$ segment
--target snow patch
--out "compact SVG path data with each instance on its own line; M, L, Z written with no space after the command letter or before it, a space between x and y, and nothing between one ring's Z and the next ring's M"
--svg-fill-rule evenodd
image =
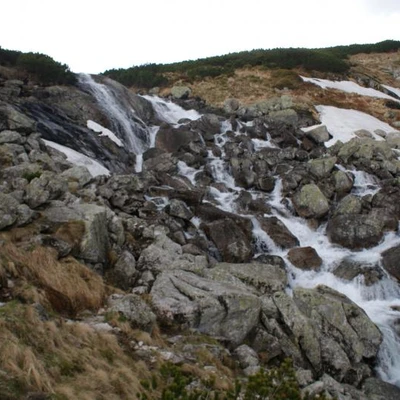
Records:
M70 148L56 143L48 140L43 140L47 146L51 147L63 153L67 156L67 160L73 164L86 167L89 171L93 177L100 175L110 175L110 171L98 162L89 157L74 150Z
M396 95L400 97L400 88L396 88L386 85L380 85L390 91Z
M344 143L349 141L356 136L354 132L363 129L368 130L376 140L385 140L380 136L373 132L379 129L387 133L392 132L398 132L388 124L381 121L367 114L356 110L348 109L341 109L336 107L319 105L316 108L320 115L321 124L326 126L329 132L334 137L324 144L328 147L334 145L339 140ZM311 127L303 128L301 129L305 132L309 131L321 125L316 125Z
M124 146L122 142L113 132L97 123L91 120L87 120L87 127L95 132L100 133L102 133L98 136L106 136L120 147Z
M399 101L393 97L386 94L377 90L370 88L366 88L361 86L354 82L350 81L332 81L323 79L313 78L309 78L301 76L303 81L312 83L324 89L328 88L340 90L349 93L354 93L359 94L364 96L381 98ZM386 87L387 89L391 90L395 93L393 90ZM400 92L399 88L398 91Z

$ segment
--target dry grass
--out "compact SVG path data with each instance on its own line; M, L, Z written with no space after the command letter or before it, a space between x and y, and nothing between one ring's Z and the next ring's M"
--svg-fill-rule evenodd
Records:
M0 309L0 371L5 371L7 379L0 385L0 398L19 399L29 391L53 394L58 399L135 399L137 394L141 389L139 378L148 378L149 374L143 363L138 370L136 363L126 354L114 335L97 332L87 324L46 321L42 321L33 307L11 302Z
M10 242L1 247L1 257L3 268L14 277L18 279L18 293L21 297L31 301L38 301L44 294L47 301L55 311L73 316L86 309L97 310L102 305L106 291L102 278L85 266L81 264L71 257L58 260L55 250L48 248L38 247L30 251L25 251Z

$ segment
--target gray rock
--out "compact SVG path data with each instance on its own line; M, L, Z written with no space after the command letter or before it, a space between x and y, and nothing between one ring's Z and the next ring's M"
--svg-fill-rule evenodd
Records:
M231 114L237 112L240 106L240 101L234 98L229 98L224 101L224 110L229 114Z
M20 204L17 210L18 216L17 223L16 221L17 226L23 226L29 224L36 217L37 213L29 208L26 204Z
M177 323L181 325L196 329L205 334L225 338L237 346L243 343L250 331L255 328L259 320L260 308L260 300L251 293L225 283L202 278L190 272L177 270L161 273L154 283L151 292L153 307L161 323Z
M311 174L315 177L319 179L322 179L328 177L335 166L337 159L336 157L324 157L326 158L322 158L311 160L308 163L309 170Z
M359 214L348 214L336 216L329 221L326 230L328 238L332 242L351 249L359 249L372 247L378 244L381 240L383 236L384 221L375 215Z
M321 191L317 185L313 184L308 184L303 186L300 190L296 192L292 199L295 209L298 215L305 218L320 218L324 216L328 213L329 209L329 205L328 201Z
M81 204L66 206L57 202L52 202L49 207L42 211L48 220L54 223L61 223L75 221L80 221L85 225L84 234L80 243L77 256L91 263L105 263L107 259L107 254L109 247L109 237L107 227L107 210L103 207L91 204Z
M340 194L346 193L350 192L353 186L354 180L352 176L348 173L338 170L340 171L335 171L332 175L333 182L335 187L335 191Z
M246 369L249 367L255 367L259 366L260 363L259 358L256 352L249 346L245 344L243 344L236 348L233 353L237 358L242 369Z
M400 281L400 266L399 262L400 258L400 246L396 246L387 250L382 253L382 265L387 272L398 280Z
M114 295L109 298L109 310L117 312L123 315L130 323L132 327L142 329L151 333L156 323L156 315L152 311L149 305L142 300L138 295L132 294L128 294L130 295L122 296Z
M175 199L171 199L169 204L166 208L166 211L169 215L180 218L187 221L190 221L193 216L194 216L190 209L187 207L186 203L180 200Z
M344 215L355 214L360 214L362 210L362 202L360 198L354 195L350 194L346 196L338 203L338 204L334 212L334 216Z
M62 172L61 177L68 181L78 182L81 187L85 186L92 178L91 174L87 168L83 166L75 166L73 167L68 169Z
M362 388L365 393L368 397L368 400L398 400L400 397L400 388L391 384L376 378L368 378L364 383Z
M318 271L322 264L322 260L314 248L307 246L309 247L304 247L294 248L290 249L288 253L288 258L291 263L298 268L305 270L311 270Z
M136 260L132 254L125 250L121 255L114 266L111 272L113 283L118 287L124 290L130 289L133 285L138 275L138 272L135 267L136 265Z
M0 193L0 230L12 225L17 221L18 215L18 211L19 203L13 196L6 194Z
M328 141L330 137L329 133L325 125L322 125L306 132L306 136L313 140L316 144L321 144Z
M268 116L272 121L276 122L280 122L291 125L296 126L299 120L299 117L297 113L294 109L283 109L285 110L274 111L270 111L268 115Z
M1 132L0 133L0 145L6 143L23 144L24 142L23 138L18 132L6 130Z
M247 189L253 186L255 182L256 176L255 172L253 170L252 161L248 158L240 157L232 157L230 160L232 170L232 174L234 178L237 185L243 187Z
M340 264L333 272L334 275L342 279L350 281L358 276L362 276L366 286L370 286L380 281L384 276L382 269L377 265L365 263L358 262L349 258L345 258Z
M287 277L285 269L279 266L258 263L242 264L218 263L212 268L204 271L204 276L215 281L224 282L258 295L269 294L283 290L287 284Z
M177 99L186 99L190 96L192 91L191 90L189 87L185 86L174 86L173 88L172 86L171 92L172 96Z

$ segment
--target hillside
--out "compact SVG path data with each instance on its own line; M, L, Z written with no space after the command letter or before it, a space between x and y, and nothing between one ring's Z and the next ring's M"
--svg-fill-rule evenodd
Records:
M307 399L379 400L400 398L400 339L398 325L400 314L399 228L400 210L400 55L397 42L389 41L374 45L337 47L327 50L252 52L212 58L213 76L198 76L210 67L210 59L183 63L163 72L159 87L124 86L106 76L72 75L68 67L44 56L3 51L0 73L0 399L79 399L198 400ZM270 65L251 65L250 60L262 60ZM297 62L306 56L312 64ZM334 71L326 68L335 59Z

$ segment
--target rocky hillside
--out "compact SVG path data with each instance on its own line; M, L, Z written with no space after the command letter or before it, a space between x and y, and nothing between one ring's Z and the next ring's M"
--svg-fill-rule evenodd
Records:
M257 68L237 70L233 77L208 79L165 89L183 109L160 98L138 95L105 77L83 78L74 86L39 86L28 80L13 79L13 68L0 69L0 399L196 399L315 398L359 400L398 399L400 377L398 323L400 314L398 257L400 250L398 223L400 217L399 104L399 53L355 57L352 69L341 90L320 87L335 84L323 81L304 81L302 71L267 71ZM330 75L307 76L326 80ZM101 126L97 132L89 120Z

